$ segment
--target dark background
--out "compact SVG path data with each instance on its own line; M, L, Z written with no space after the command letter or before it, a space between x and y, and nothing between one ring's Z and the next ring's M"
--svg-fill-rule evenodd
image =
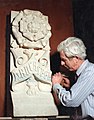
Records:
M94 62L94 0L72 0L73 4L73 10L74 26L74 34L75 36L80 38L83 39L84 42L87 48L88 59L92 62Z

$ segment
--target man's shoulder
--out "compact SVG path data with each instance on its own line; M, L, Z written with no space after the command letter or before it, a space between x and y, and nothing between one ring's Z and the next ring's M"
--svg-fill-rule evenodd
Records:
M89 61L88 60L86 67L85 66L85 71L89 71L94 72L94 63L93 63Z

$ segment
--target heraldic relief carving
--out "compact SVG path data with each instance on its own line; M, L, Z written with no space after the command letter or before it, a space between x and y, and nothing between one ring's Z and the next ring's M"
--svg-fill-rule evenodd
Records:
M10 75L11 93L13 104L13 110L14 116L45 116L57 115L58 113L56 106L55 106L53 98L51 92L52 85L51 80L51 75L52 73L50 69L50 49L49 40L51 36L51 27L48 22L48 16L43 15L40 11L36 11L26 9L22 11L11 11L11 24L12 32L10 36Z

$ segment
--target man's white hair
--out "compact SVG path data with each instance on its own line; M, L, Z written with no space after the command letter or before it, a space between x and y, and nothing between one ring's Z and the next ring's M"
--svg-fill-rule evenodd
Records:
M58 53L59 52L64 51L64 53L65 53L67 57L72 57L76 56L82 59L85 59L86 57L86 48L82 40L78 38L74 37L70 37L60 43L57 48Z

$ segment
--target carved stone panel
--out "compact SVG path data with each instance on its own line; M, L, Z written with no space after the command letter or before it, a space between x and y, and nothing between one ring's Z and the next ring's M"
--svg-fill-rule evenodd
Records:
M36 11L26 9L22 11L11 11L11 24L12 32L10 36L10 75L11 93L13 104L13 110L14 116L46 116L57 115L58 113L57 108L54 103L53 97L51 93L52 84L51 81L51 75L52 73L50 69L50 47L49 42L51 35L51 27L49 23L48 22L48 16L43 15L40 11Z

